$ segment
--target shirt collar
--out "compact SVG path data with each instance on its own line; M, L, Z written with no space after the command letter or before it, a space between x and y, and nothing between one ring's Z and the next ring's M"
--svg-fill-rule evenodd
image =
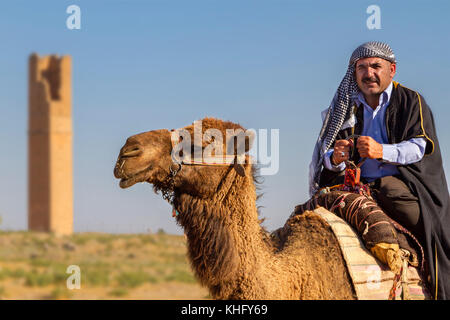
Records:
M379 101L379 106L387 105L390 99L393 88L393 85L392 80L388 87L384 90L380 96ZM362 104L370 108L370 107L365 100L364 96L362 92L359 92L357 96L356 97L355 102L356 102L358 106Z

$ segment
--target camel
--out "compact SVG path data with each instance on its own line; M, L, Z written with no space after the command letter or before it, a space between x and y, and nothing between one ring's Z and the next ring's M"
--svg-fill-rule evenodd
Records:
M147 182L153 185L155 192L161 191L164 196L173 191L171 198L176 214L176 222L183 228L187 238L188 257L195 275L202 285L207 286L213 299L356 299L355 291L338 242L329 225L312 211L287 219L285 236L281 242L274 240L261 224L256 203L257 199L258 179L257 171L246 155L246 163L215 166L197 165L180 165L175 171L171 155L172 146L170 130L162 129L130 136L120 151L114 171L114 176L120 180L120 188L127 188L139 182ZM202 122L202 130L213 128L220 130L225 138L226 129L244 129L239 125L234 123L213 118L204 118ZM245 152L249 149L251 142L249 138L245 140ZM191 125L183 128L192 134L194 129Z

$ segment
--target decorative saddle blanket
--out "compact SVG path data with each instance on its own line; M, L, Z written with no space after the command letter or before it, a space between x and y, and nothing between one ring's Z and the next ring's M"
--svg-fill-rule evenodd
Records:
M330 226L338 240L352 280L358 300L383 300L390 299L419 300L430 299L430 296L416 268L409 265L408 261L404 260L404 264L400 278L386 266L374 257L366 248L353 228L341 218L322 207L312 210L325 220Z

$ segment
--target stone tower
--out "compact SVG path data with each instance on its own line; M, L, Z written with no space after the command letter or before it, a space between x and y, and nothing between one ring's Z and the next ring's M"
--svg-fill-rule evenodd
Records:
M52 232L59 234L71 234L73 230L73 198L72 175L72 132L71 109L71 56L58 57L53 55L40 57L36 54L32 54L29 59L29 78L28 159L28 230Z

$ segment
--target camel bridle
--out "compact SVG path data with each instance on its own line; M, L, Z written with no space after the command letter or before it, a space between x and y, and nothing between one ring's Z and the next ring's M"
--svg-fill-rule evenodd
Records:
M162 196L172 207L172 216L175 217L179 215L179 212L176 210L174 202L175 197L174 182L175 177L181 170L183 165L210 166L229 166L233 165L240 176L246 175L242 166L243 165L238 164L238 160L242 157L245 157L245 154L241 155L223 155L220 161L214 162L206 162L201 159L191 158L190 160L182 159L178 162L172 158L172 162L169 167L169 173L166 178L165 181L166 188L162 190ZM171 152L172 157L172 152L175 146L175 141L171 138L171 143L172 147Z

